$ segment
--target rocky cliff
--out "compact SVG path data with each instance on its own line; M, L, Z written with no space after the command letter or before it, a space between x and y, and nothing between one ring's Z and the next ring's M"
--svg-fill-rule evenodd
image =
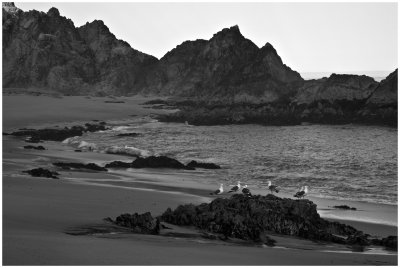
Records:
M61 16L57 8L52 8L46 13L35 10L24 12L16 8L13 3L3 3L3 87L20 87L25 88L30 87L51 89L67 94L86 94L101 91L112 94L129 91L135 84L143 68L148 64L158 60L153 57L139 52L133 49L126 43L116 39L102 22L98 21L76 28L71 20Z
M159 94L194 98L198 101L204 101L210 103L239 103L243 102L260 103L266 103L279 100L285 94L294 94L295 86L300 84L304 81L299 74L283 64L281 59L274 48L268 43L261 49L241 34L238 26L222 29L209 40L199 40L185 42L166 54L148 74L143 92L151 92Z
M102 21L97 20L76 28L72 21L60 15L56 8L51 8L47 13L35 11L23 12L11 3L3 3L3 88L28 88L32 87L49 89L67 94L107 94L126 95L139 93L172 97L172 102L181 109L179 113L162 118L166 121L188 121L193 124L258 123L272 125L299 124L303 122L320 123L364 123L397 125L397 70L379 83L366 76L334 74L327 78L306 81L295 71L286 66L272 45L268 43L260 48L241 34L238 26L223 29L208 40L186 41L174 48L159 60L134 49L127 43L116 38Z

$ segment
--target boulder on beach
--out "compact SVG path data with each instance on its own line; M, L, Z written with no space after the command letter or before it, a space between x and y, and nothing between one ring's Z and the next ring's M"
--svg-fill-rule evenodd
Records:
M84 163L70 163L56 162L58 163L53 163L53 165L60 167L67 170L74 169L87 169L97 171L107 171L107 169L98 165L94 163L82 164Z
M160 223L158 219L152 217L151 213L149 212L145 212L147 213L140 214L136 213L132 214L123 214L117 217L115 221L110 220L116 224L120 226L126 227L131 229L133 232L143 234L153 234L155 235L160 233Z
M42 168L36 168L34 169L28 170L22 172L25 173L29 174L34 177L45 177L47 178L60 179L56 176L60 174L56 172L55 172Z
M193 160L187 164L187 167L194 168L212 169L219 169L222 168L218 165L213 163L204 163L198 162L194 160Z
M366 235L352 227L347 225L322 219L317 212L317 206L312 201L306 200L296 200L285 198L281 198L271 195L263 196L257 195L250 198L244 195L236 194L229 198L218 198L209 203L204 203L197 206L190 204L178 206L175 210L169 208L161 215L161 220L176 225L194 226L200 229L224 235L226 237L238 238L243 240L266 241L268 233L272 233L295 236L313 240L327 241L345 244L359 244L364 245L369 242Z

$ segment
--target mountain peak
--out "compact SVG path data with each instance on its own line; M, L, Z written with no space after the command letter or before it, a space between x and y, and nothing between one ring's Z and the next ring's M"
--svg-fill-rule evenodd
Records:
M20 9L15 6L14 2L3 2L2 4L2 8L7 12L13 14L17 13Z
M48 16L52 17L56 17L60 16L60 13L58 9L54 7L53 7L49 9L47 13Z
M243 37L238 26L239 25L235 25L229 28L225 28L215 34L214 34L213 38L216 37L218 37L237 36Z

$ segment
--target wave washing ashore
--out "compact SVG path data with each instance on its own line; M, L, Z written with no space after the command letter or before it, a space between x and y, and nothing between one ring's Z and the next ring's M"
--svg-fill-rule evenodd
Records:
M212 162L222 166L222 170L209 170L201 181L213 186L223 182L226 187L240 180L254 189L267 189L268 181L272 181L281 188L281 193L289 195L296 192L302 185L308 185L310 190L308 195L312 197L351 201L362 201L377 204L397 205L397 129L382 127L351 125L340 126L318 125L279 127L272 127L252 125L208 126L191 126L175 123L160 123L153 119L141 120L117 121L108 123L114 126L111 130L85 134L80 137L69 138L63 142L77 148L105 153L115 153L146 157L152 155L165 155L186 163L195 160L201 162Z

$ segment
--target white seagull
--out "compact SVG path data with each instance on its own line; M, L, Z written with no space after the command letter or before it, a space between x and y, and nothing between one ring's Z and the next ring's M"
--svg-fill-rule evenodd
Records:
M268 181L268 188L271 192L272 195L273 193L274 192L279 193L279 191L278 186L274 185L272 185L271 181Z
M218 195L223 193L223 184L220 184L220 188L217 190L209 194L212 195Z
M300 191L295 194L294 197L299 198L304 198L304 196L306 196L308 192L308 186L304 186L302 187L301 187Z
M239 180L238 183L238 184L231 188L231 190L227 193L236 192L241 189L241 185Z
M248 196L252 196L251 192L250 191L247 187L248 187L246 184L244 187L243 185L242 193Z

